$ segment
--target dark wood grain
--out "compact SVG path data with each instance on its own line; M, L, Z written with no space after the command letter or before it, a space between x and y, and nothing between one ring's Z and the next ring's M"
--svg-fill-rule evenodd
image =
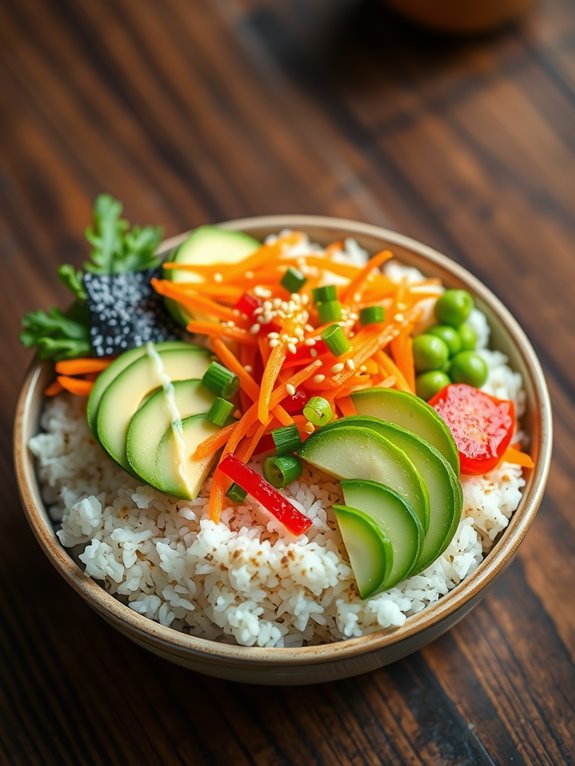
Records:
M473 41L444 40L404 26L377 2L218 0L213 2L100 0L7 0L0 5L0 319L2 326L0 536L0 764L550 764L575 762L575 516L573 512L575 323L573 310L575 206L575 7L570 0L543 0L520 27ZM530 336L546 368L556 416L556 455L543 507L514 564L481 605L453 631L418 654L369 676L307 689L259 689L202 678L168 665L127 642L87 609L50 568L32 538L19 507L8 442L18 386L29 357L17 342L19 318L29 308L53 305L64 298L54 274L58 262L83 259L82 233L94 194L106 189L124 200L130 218L162 224L170 235L202 222L272 212L326 213L384 224L434 245L475 272L506 302Z

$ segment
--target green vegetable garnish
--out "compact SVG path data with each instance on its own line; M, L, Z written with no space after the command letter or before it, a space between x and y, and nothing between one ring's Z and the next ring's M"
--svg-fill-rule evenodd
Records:
M331 421L333 417L333 411L331 405L324 397L319 396L315 396L310 398L302 410L304 415L314 426L321 426L325 425Z
M39 359L48 359L61 360L91 355L89 323L89 318L84 306L76 304L69 311L63 312L59 309L55 308L45 311L35 311L27 313L22 321L23 331L20 336L21 343L28 348L37 347Z
M276 488L283 488L298 478L302 472L302 466L300 460L296 457L292 455L282 455L284 456L267 457L263 464L263 471L265 479Z
M322 334L322 339L328 347L331 352L334 356L339 356L348 351L351 345L349 341L344 334L341 326L334 324L328 327Z
M284 274L280 282L281 285L291 293L297 293L307 281L307 277L297 269L293 267L289 267Z

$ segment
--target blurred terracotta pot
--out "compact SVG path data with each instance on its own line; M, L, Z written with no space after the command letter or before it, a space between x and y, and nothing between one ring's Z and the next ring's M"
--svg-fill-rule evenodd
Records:
M420 24L439 30L454 33L478 33L493 30L515 19L525 11L532 4L532 0L387 0L388 5L403 15Z

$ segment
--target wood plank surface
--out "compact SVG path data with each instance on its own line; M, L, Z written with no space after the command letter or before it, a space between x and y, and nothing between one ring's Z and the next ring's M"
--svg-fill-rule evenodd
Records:
M0 764L37 764L569 764L575 761L575 517L573 505L575 362L575 6L571 0L541 0L522 24L497 35L464 41L429 36L397 20L379 1L181 0L5 0L0 5L0 310L3 370L0 379ZM65 298L54 272L62 260L83 261L83 232L94 196L104 189L124 200L128 218L162 224L169 236L204 222L264 213L320 213L360 219L390 227L431 244L469 268L503 299L530 336L545 367L554 405L556 441L549 487L539 515L512 566L479 607L450 633L414 656L370 675L319 687L282 689L241 686L196 676L145 653L108 627L77 598L44 559L27 526L17 496L9 439L18 388L30 356L17 342L19 320L26 310L54 305Z

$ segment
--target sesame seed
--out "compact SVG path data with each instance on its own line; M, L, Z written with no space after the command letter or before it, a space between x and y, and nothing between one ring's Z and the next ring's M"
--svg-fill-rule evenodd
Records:
M305 340L304 344L307 346L312 347L316 345L316 339L312 338L309 338Z
M297 347L293 342L289 342L287 347L290 352L290 353L295 354L297 351Z
M313 382L318 383L318 384L323 382L324 381L326 376L323 374L318 374L313 377Z
M250 334L254 335L260 332L261 327L259 323L256 323L251 326L250 331L249 329Z
M308 324L305 325L305 329L307 332L311 332L315 329L314 328L312 325Z
M251 365L247 364L246 364L244 368L246 372L250 373L250 375L253 371L253 367Z
M221 273L217 272L215 274L214 272L213 278L216 283L221 283L223 280L223 276Z
M366 372L367 370L367 368L365 364L362 364L359 369L360 372Z
M278 332L273 331L268 333L268 337L270 340L275 338L279 338L280 336Z
M318 353L316 349L314 348L310 348L310 355L313 359L314 358L318 356Z
M286 386L286 390L289 396L291 396L295 395L296 391L296 389L294 385L292 384L287 384Z
M254 294L258 297L265 298L269 298L271 294L270 290L259 285L254 288Z
M331 371L332 373L336 374L341 372L344 368L344 364L342 363L337 363L332 366Z
M269 340L269 344L270 348L276 348L280 343L279 339L274 339L276 338Z
M313 434L315 430L315 427L311 422L307 421L304 427L304 430L309 434Z
M398 322L403 322L405 318L403 314L402 313L398 313L394 315L394 320Z
M346 359L345 366L351 371L353 371L355 368L355 361L354 363L353 359L348 359L347 361Z

